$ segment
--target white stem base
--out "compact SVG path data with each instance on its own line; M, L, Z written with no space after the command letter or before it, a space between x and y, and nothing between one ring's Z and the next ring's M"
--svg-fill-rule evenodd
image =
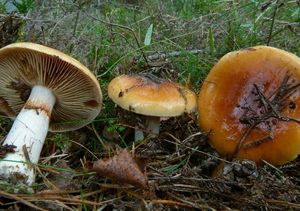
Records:
M6 178L14 179L18 182L23 182L31 185L35 180L35 174L34 169L29 163L37 164L39 159L42 148L48 131L50 115L55 102L55 97L49 89L41 86L36 86L32 89L28 102L37 107L33 108L26 108L26 104L17 117L3 144L14 145L16 146L14 153L8 153L4 159L5 160L0 160L0 175ZM45 105L48 109L48 112L44 111Z
M147 138L152 138L156 137L159 133L160 123L160 117L146 116L144 121L145 121L144 125L145 131L148 133ZM144 139L144 132L138 128L136 126L135 131L135 141L139 141Z
M148 137L153 138L157 136L158 136L160 128L160 117L154 117L150 116L152 117L147 117L146 124L146 128L149 134L148 133Z

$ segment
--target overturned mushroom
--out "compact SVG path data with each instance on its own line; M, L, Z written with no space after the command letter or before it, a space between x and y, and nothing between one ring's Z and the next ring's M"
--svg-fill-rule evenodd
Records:
M160 117L170 117L179 116L186 112L187 113L196 112L196 96L194 92L185 87L171 81L162 79L150 74L141 74L139 75L122 75L115 78L109 83L108 90L108 95L116 104L125 109L138 114L144 115L146 119L145 129L151 137L155 136L159 133ZM141 140L144 138L143 133L140 129L135 129L135 141Z
M300 119L300 60L297 56L282 50L271 47L263 46L256 46L256 47L244 49L229 53L222 58L213 68L204 82L201 89L198 100L199 122L200 127L206 131L210 131L210 142L220 154L230 158L234 157L250 159L258 163L264 160L275 165L279 164L283 164L296 158L300 151Z
M100 87L96 79L87 68L76 60L56 50L41 45L30 43L17 43L6 46L0 50L0 113L11 118L16 118L12 127L5 139L3 144L14 145L16 146L14 153L8 153L4 160L0 160L0 175L7 178L16 178L20 181L32 184L35 179L35 175L34 170L29 163L37 164L48 130L48 126L50 131L66 131L81 128L90 122L99 114L102 103L102 96Z

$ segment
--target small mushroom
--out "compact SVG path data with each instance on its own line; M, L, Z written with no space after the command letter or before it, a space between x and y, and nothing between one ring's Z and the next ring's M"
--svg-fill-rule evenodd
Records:
M160 118L163 117L172 117L179 116L186 112L187 113L196 112L196 94L187 88L173 82L159 78L151 74L141 74L139 75L122 75L115 78L108 84L108 95L117 105L126 110L142 115L146 118L146 122L144 124L145 129L151 138L159 134ZM143 133L136 125L135 136L136 141L144 139Z
M76 60L54 49L40 45L31 43L17 43L6 46L0 50L0 114L15 119L11 129L2 144L15 145L15 153L8 153L4 160L0 160L0 175L6 178L17 178L20 182L24 182L30 185L34 182L35 178L34 170L28 162L35 164L38 162L43 145L49 128L50 131L65 131L78 129L88 124L99 114L102 104L102 96L100 87L97 80L88 69Z
M220 153L228 158L243 158L252 160L259 164L264 160L275 165L283 164L296 158L300 153L300 108L300 60L297 56L282 50L276 48L264 46L257 46L250 48L244 49L226 54L212 69L208 75L201 88L198 100L198 121L201 128L206 131L212 131L209 133L211 145Z

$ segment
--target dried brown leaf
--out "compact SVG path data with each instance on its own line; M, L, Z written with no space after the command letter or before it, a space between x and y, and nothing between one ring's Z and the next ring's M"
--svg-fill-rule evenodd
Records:
M125 149L124 149L114 156L112 158L99 160L94 163L93 166L92 171L96 171L99 175L107 177L117 182L118 183L125 183L130 184L134 186L146 189L148 188L148 180L146 174L142 171L140 167L132 155Z

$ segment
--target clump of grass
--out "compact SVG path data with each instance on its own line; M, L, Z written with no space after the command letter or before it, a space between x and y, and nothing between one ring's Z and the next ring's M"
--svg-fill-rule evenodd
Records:
M35 7L35 0L23 0L19 1L15 0L13 2L13 4L16 8L19 13L24 14L28 13L29 11L34 9Z
M0 6L0 14L5 14L6 12L6 3L4 2L3 4L1 1Z
M48 142L52 142L57 148L57 149L61 150L69 146L70 144L69 138L64 134L62 133L57 133L47 139Z

